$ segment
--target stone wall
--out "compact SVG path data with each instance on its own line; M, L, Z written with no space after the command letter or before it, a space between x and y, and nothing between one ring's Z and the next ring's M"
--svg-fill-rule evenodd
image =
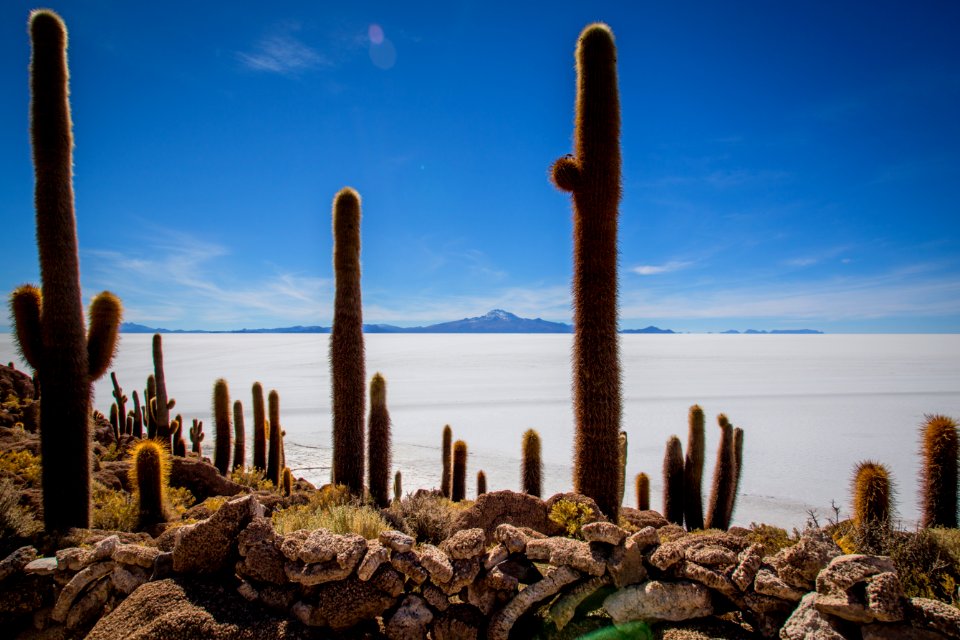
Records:
M206 577L234 590L251 604L311 626L347 631L379 618L388 639L506 639L520 616L548 602L551 620L561 629L573 619L579 605L592 596L602 596L602 606L616 623L691 620L738 609L762 636L787 639L960 639L960 611L936 601L904 597L893 563L883 556L843 555L826 533L807 531L798 544L766 558L759 547L732 533L689 535L661 545L657 530L649 526L631 535L612 523L595 522L582 527L584 541L545 535L508 524L496 525L491 536L481 528L461 530L438 546L419 544L400 531L383 532L377 541L320 530L277 535L255 496L247 495L228 502L209 519L172 530L159 539L157 547L122 542L117 535L105 537L88 549L64 548L53 558L34 559L37 551L25 546L0 563L0 623L28 620L43 637L81 637L99 620L89 637L98 637L98 628L126 628L121 603L144 583L172 578L182 581Z

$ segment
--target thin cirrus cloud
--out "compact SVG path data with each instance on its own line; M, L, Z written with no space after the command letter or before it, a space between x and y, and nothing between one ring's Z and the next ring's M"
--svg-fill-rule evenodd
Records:
M293 32L300 28L296 25L286 25L274 33L265 36L259 40L252 52L237 52L237 58L247 67L254 70L276 73L283 75L293 75L319 67L333 65L331 60L295 36Z
M670 261L666 263L658 265L641 265L631 268L631 272L643 276L647 276L658 275L678 271L689 267L694 263L690 261Z

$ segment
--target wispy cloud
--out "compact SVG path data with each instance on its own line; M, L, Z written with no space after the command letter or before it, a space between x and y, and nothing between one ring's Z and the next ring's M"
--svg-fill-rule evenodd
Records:
M226 248L216 243L184 233L151 230L149 244L138 247L136 255L114 250L85 250L87 291L109 288L120 296L125 305L125 320L174 328L208 328L213 329L273 326L280 317L290 323L319 324L322 318L329 318L332 289L329 280L313 276L287 272L265 265L262 275L253 278L233 276L234 265Z
M254 70L270 72L286 75L295 75L314 68L331 65L332 61L315 49L309 46L293 34L301 28L296 23L284 23L260 39L251 52L237 52L237 58L247 67Z
M789 267L800 268L805 268L833 260L850 251L851 247L847 245L843 245L825 249L805 255L798 256L784 260L782 264ZM844 264L848 264L850 259L840 260Z
M678 271L689 267L694 263L690 261L671 261L658 265L642 265L631 268L630 271L642 276L647 276L656 275Z

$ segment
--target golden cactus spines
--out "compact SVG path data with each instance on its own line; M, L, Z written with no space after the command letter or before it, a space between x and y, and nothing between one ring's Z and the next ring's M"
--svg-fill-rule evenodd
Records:
M230 469L231 437L232 426L230 416L230 404L229 389L225 379L221 378L215 381L213 396L214 432L214 465L223 476L229 476Z
M449 499L451 495L452 457L452 430L450 425L445 425L442 432L441 463L441 481L440 490L442 495Z
M852 488L853 506L853 523L865 541L876 540L882 531L890 528L893 505L894 489L889 471L885 465L871 460L866 460L858 463L855 467Z
M369 432L368 437L368 488L371 496L377 506L383 508L388 507L389 497L389 468L391 464L391 448L390 417L386 402L386 382L383 376L378 372L372 377L370 385L370 409L368 423Z
M541 443L538 431L530 429L523 434L522 441L522 460L521 471L522 491L532 496L541 497L542 491L542 472Z
M637 510L650 510L650 484L648 474L641 472L636 475L635 480L635 486L637 501Z
M468 451L466 443L461 440L457 440L453 446L453 451L451 487L451 500L454 502L459 502L464 500L466 496L466 471Z
M694 405L689 408L688 419L688 434L686 455L684 465L684 519L688 530L703 529L704 523L702 491L702 478L705 455L705 440L704 413L699 405Z
M663 465L663 516L673 524L682 525L683 521L683 474L684 462L682 445L678 437L672 435L667 442Z
M138 505L138 530L143 530L166 521L168 517L167 500L167 490L170 467L169 453L166 448L154 440L145 439L138 442L130 454L131 464L128 473L129 481L135 492Z
M366 379L362 314L360 248L361 203L359 194L351 188L343 188L335 197L333 207L334 262L335 288L334 314L330 338L330 356L332 392L333 472L333 483L347 485L352 495L361 495L363 490L364 470L365 387Z
M618 208L621 195L620 112L614 39L610 28L600 23L587 26L580 35L576 51L577 73L576 119L574 134L574 153L556 160L551 171L555 186L572 193L574 238L573 275L574 336L573 357L573 400L575 420L574 490L594 499L602 512L614 522L618 519L620 487L617 459L622 406L617 314L618 283L617 276L617 240Z
M945 415L927 415L922 430L921 501L922 516L921 523L923 527L939 527L958 528L958 427L955 420Z
M36 373L43 392L44 407L40 417L44 527L51 532L73 527L88 528L90 515L91 437L89 422L91 383L106 371L115 350L122 309L118 299L107 292L96 297L91 306L90 332L86 330L80 288L79 258L72 178L72 123L70 113L66 26L57 14L48 10L37 10L30 13L29 28L31 43L30 85L30 129L35 179L36 234L40 265L41 289L26 285L15 290L10 301L19 349Z
M285 467L283 471L282 478L282 491L283 495L288 497L292 494L293 484L293 478L291 470L289 468Z

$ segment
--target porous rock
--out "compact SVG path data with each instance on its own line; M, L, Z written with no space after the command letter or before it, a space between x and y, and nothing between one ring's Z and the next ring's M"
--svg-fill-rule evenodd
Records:
M236 549L236 542L239 534L255 517L262 516L262 507L253 495L248 495L228 501L209 519L199 522L180 536L173 551L173 570L178 573L215 573L227 566L234 566L228 562Z
M469 560L478 557L484 552L486 537L483 529L479 528L473 528L458 531L441 543L440 548L450 559L457 560Z
M373 575L368 582L381 591L393 597L398 597L404 590L404 575L388 564L384 564Z
M148 581L149 575L146 570L141 567L130 565L117 565L110 575L113 587L124 594L130 594L141 585Z
M806 593L791 586L779 579L777 575L771 571L766 569L761 569L756 574L754 582L754 590L759 594L766 595L790 602L799 602Z
M112 554L112 559L120 564L141 567L151 569L154 565L156 558L161 552L158 548L132 544L120 544L114 550Z
M708 616L713 613L710 591L700 584L688 581L666 582L652 580L640 584L628 586L613 593L604 600L603 607L617 625L638 620L648 622L671 621L680 621Z
M657 530L670 524L668 520L661 514L654 510L640 510L629 507L622 507L619 515L633 527L639 529L643 529L649 526Z
M453 595L459 592L470 584L474 582L480 571L480 562L478 558L472 559L461 559L452 561L452 576L447 582L436 583L443 591L449 595Z
M424 599L416 595L408 595L387 622L385 630L387 637L391 640L421 640L426 638L427 628L433 620L433 614L427 605Z
M478 640L482 637L482 633L485 621L483 614L474 607L468 604L459 603L453 605L435 617L431 630L432 640Z
M32 546L22 546L11 553L0 562L0 582L21 571L37 557L37 549Z
M539 561L545 561L554 566L566 565L588 574L598 576L605 572L606 564L604 559L600 553L592 548L587 543L569 538L559 537L554 537L528 541L526 548L526 555L530 560Z
M78 599L73 604L65 617L65 626L69 629L85 626L101 613L109 595L112 584L111 580L107 578L101 578Z
M384 531L379 534L379 542L386 547L396 552L405 553L411 551L415 541L412 537L399 531L392 530Z
M862 640L944 640L947 636L931 629L925 629L914 627L906 623L893 624L879 623L874 623L861 626Z
M577 609L584 601L595 593L602 587L611 583L610 575L592 577L578 584L561 595L550 605L550 618L555 624L558 630L562 630L572 619Z
M651 526L645 526L630 536L630 540L637 544L641 552L655 545L659 545L660 542L659 537L655 528Z
M618 588L631 584L639 583L646 578L647 572L643 565L643 559L639 546L629 537L624 544L614 547L606 558L607 570L612 579L614 585Z
M357 570L358 577L362 580L369 580L381 565L389 561L390 554L390 550L384 546L377 540L369 540L367 543L367 552L364 556Z
M391 554L390 561L391 566L412 580L415 584L420 585L429 578L429 574L420 563L419 556L415 551L399 552L396 551Z
M459 514L451 526L454 531L479 528L485 532L485 544L492 544L495 540L494 536L497 526L504 523L527 528L549 535L559 532L557 525L549 520L549 510L546 504L537 497L507 490L483 493L473 505Z
M507 640L510 632L519 617L535 604L555 595L560 589L580 578L581 574L577 571L568 566L559 566L547 571L542 580L529 586L520 592L503 607L493 615L489 623L487 638L491 640Z
M301 601L294 604L291 611L302 623L311 626L325 626L337 630L345 630L365 620L369 620L381 614L394 604L394 598L377 589L371 581L365 582L355 578L321 585L317 588L311 603Z
M92 564L77 573L67 584L61 592L50 617L57 622L64 622L75 600L88 585L102 578L111 572L115 566L115 562L109 561Z
M838 546L826 532L816 529L809 529L802 534L798 543L790 547L783 549L767 560L776 570L779 578L791 586L802 590L809 591L813 589L817 575L831 560L842 553Z
M756 575L762 564L762 546L758 544L753 544L738 554L738 565L731 575L731 579L738 588L742 591L746 591L754 581Z
M211 464L195 458L190 457L170 456L171 465L169 481L171 486L187 488L200 502L212 496L233 496L248 491L245 487L226 478Z
M803 598L798 606L784 624L780 631L780 640L848 640L840 631L838 623L821 613L815 606L817 594L808 592Z
M422 544L418 550L421 565L429 572L432 580L435 584L441 584L450 581L453 576L453 568L447 556L438 548L430 544Z
M512 525L504 523L497 526L494 532L494 539L509 553L520 553L524 551L528 537L521 529Z
M907 619L914 627L934 630L946 636L952 640L960 640L960 610L938 601L930 599L913 597L905 600L905 607Z
M581 533L585 541L590 542L597 542L615 545L619 545L626 537L626 532L618 526L609 522L592 522L584 525L581 529Z

